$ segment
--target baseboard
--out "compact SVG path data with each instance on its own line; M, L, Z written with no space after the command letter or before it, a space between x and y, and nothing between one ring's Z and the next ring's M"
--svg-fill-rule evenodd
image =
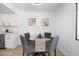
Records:
M18 43L18 45L21 45L21 43Z
M64 50L58 47L59 50L66 56L68 56L68 54L63 51Z

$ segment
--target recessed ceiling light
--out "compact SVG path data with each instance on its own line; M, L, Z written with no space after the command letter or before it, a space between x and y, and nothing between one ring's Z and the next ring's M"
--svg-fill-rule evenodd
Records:
M41 3L31 3L34 5L41 5Z

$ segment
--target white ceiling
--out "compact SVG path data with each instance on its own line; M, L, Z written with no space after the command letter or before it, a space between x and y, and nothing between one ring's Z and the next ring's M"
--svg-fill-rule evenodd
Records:
M4 5L0 3L0 14L14 14L14 12Z
M41 3L41 5L34 5L31 3L12 3L12 4L14 7L15 8L21 11L26 11L26 12L30 11L34 12L32 11L47 11L45 12L53 11L57 10L58 7L60 7L61 3Z
M33 5L33 3L7 3L8 5L7 7L7 5L5 5L1 3L0 4L0 14L15 14L15 12L16 10L28 12L35 12L33 11L37 12L41 12L39 11L44 12L49 12L57 10L61 5L63 3L41 3L41 5ZM8 6L9 6L10 5L11 5L13 6L9 8ZM12 9L13 9L13 10L12 11Z

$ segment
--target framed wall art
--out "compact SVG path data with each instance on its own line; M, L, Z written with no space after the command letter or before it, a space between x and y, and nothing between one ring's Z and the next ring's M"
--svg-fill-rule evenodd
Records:
M44 17L43 19L42 17L42 26L48 26L49 25L49 21L48 17Z
M35 26L36 24L36 18L34 17L30 17L32 18L28 18L28 25L31 26Z

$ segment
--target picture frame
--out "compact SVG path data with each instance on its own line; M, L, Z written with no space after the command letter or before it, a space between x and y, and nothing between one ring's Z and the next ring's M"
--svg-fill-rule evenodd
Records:
M35 17L32 17L28 18L28 25L31 26L35 26L36 24L36 18Z
M43 19L42 17L42 26L48 26L49 24L49 18L48 17L44 17Z

